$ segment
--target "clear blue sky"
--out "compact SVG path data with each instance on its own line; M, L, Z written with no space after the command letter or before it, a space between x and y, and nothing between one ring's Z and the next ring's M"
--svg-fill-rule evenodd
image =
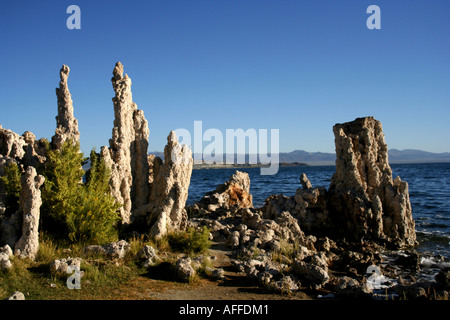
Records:
M109 144L112 131L114 113L111 98L115 95L110 81L115 62L121 61L133 82L133 97L139 108L144 110L150 129L150 151L163 150L169 131L179 128L193 129L193 120L203 120L203 129L214 128L222 130L229 128L280 129L280 151L287 152L299 149L310 151L334 152L333 124L371 115L382 122L388 147L401 149L412 148L435 152L450 152L450 1L386 1L376 0L320 1L280 0L86 1L82 0L34 1L2 0L0 12L0 124L19 133L30 130L38 137L50 138L54 133L57 108L55 90L59 82L59 70L64 63L71 68L69 84L79 125L83 153L88 153L91 148ZM67 6L75 4L81 8L81 30L70 30L66 28ZM367 7L376 3L381 9L381 30L370 30L366 27Z

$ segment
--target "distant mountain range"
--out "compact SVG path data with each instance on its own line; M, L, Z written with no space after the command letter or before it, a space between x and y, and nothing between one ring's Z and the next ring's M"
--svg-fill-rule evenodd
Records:
M450 152L440 153L433 153L419 150L411 149L400 150L396 149L391 149L388 151L389 163L417 163L440 162L450 162ZM308 152L301 150L297 150L287 153L279 153L280 162L303 162L312 165L334 165L335 163L336 157L334 153Z
M418 163L441 162L450 162L450 152L440 153L433 153L419 150L411 149L400 150L396 149L391 149L388 151L389 159L389 163ZM295 150L295 151L279 154L279 162L282 163L295 163L293 162L304 163L310 165L335 165L336 155L333 153L313 152L309 152L302 150ZM150 152L159 157L164 158L164 152Z
M389 159L389 163L416 163L439 162L450 162L450 152L440 153L433 153L419 150L411 149L400 150L396 149L391 149L388 151Z

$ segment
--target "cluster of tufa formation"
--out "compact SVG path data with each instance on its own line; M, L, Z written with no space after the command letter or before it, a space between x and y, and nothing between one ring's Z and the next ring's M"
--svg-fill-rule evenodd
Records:
M273 217L285 210L294 214L305 231L321 236L326 235L338 238L345 238L351 241L372 241L395 248L407 247L416 245L415 223L413 219L408 190L408 184L398 177L393 181L392 172L388 162L388 154L381 123L372 117L357 119L351 122L335 125L333 129L335 136L335 141L337 157L336 164L336 171L332 178L328 190L322 187L314 189L304 173L301 178L302 188L298 189L293 197L288 197L281 195L274 195L268 198L263 209L266 216Z
M332 178L329 190L330 196L330 204L333 214L332 220L336 221L347 233L352 235L354 240L364 238L388 243L396 247L414 246L416 242L415 224L412 215L407 182L403 181L398 177L393 181L392 172L388 162L388 149L385 141L381 123L372 117L365 117L348 123L338 124L333 127L337 155L336 166L336 172Z
M165 150L165 160L148 156L148 140L149 134L148 123L142 110L137 109L137 105L132 101L131 80L127 74L123 75L123 65L118 61L113 72L112 82L115 93L113 100L115 115L114 125L110 147L102 147L101 152L106 164L111 170L111 177L110 186L112 194L122 206L120 212L123 224L141 226L147 223L150 229L151 236L157 238L161 237L170 230L181 230L186 226L187 215L184 207L186 203L193 163L191 150L186 146L181 146L174 132L170 132Z
M55 131L55 134L52 138L52 145L53 149L60 149L63 143L68 140L75 142L79 141L80 134L78 130L78 122L74 115L73 103L70 92L68 88L68 80L70 69L67 65L63 65L60 71L60 79L59 88L56 88L58 111L56 118L57 127Z
M148 155L148 140L149 134L148 123L143 113L132 100L131 79L123 71L123 65L118 61L113 71L112 83L115 94L113 98L115 120L109 147L103 146L100 152L111 172L110 189L112 194L121 206L119 214L123 224L135 228L148 230L154 238L162 237L167 231L184 229L187 223L187 215L185 207L193 164L191 149L180 145L174 132L170 132L165 152L165 161ZM58 110L55 133L49 144L45 139L37 140L32 132L26 131L22 136L0 126L0 175L3 176L8 165L16 164L22 173L19 210L12 212L6 208L6 189L0 179L0 245L5 245L18 256L34 259L39 247L38 235L41 200L40 189L45 179L39 173L46 161L46 148L60 149L65 141L79 142L78 122L74 115L73 101L68 87L69 67L64 64L60 71L60 84L56 90ZM8 266L9 256L3 253L2 265Z
M21 236L15 245L16 255L34 260L39 248L39 229L40 207L42 203L40 187L44 184L45 179L42 175L38 175L34 167L29 166L26 171L22 176L21 180L20 203L20 209L23 214L23 219Z
M153 187L151 191L148 207L148 223L151 227L150 232L150 236L154 238L159 238L169 231L178 230L184 230L187 224L188 215L185 208L193 165L192 151L185 145L181 146L178 141L175 132L172 131L167 138L168 142L164 151L164 161L157 157L153 161Z
M35 135L27 130L22 136L0 126L0 174L3 175L7 166L11 164L16 164L22 172L19 202L19 209L15 212L7 212L5 202L6 195L3 185L0 184L0 244L4 244L14 249L14 253L20 257L34 259L39 249L39 233L40 207L42 203L40 188L46 179L38 173L46 161L45 157L47 142L44 138L36 140ZM56 91L58 107L58 114L56 118L57 126L50 146L54 149L59 149L67 139L78 143L79 139L78 124L73 112L73 105L67 82L70 70L68 66L63 65L60 71L60 84Z
M109 150L105 145L100 151L111 171L111 190L112 194L122 205L120 212L123 223L128 224L132 222L132 212L142 212L142 206L147 203L150 191L149 178L149 165L147 159L148 140L149 134L148 123L144 116L144 112L138 109L136 104L132 101L131 80L127 74L123 75L123 66L119 61L113 70L112 84L115 92L115 96L112 100L114 105L114 126Z
M20 205L17 211L7 210L6 201L6 192L2 181L0 181L0 245L6 245L19 256L26 258L34 259L39 247L38 231L39 223L41 201L40 188L45 179L42 175L37 174L34 164L37 168L45 160L44 153L43 141L36 141L33 134L27 131L22 137L10 130L0 128L0 176L3 176L7 167L12 164L15 164L24 171L20 182L21 186L19 201Z
M328 188L313 186L303 173L300 178L300 186L294 196L271 195L261 209L253 206L248 173L237 171L225 182L193 205L186 207L186 203L193 165L192 151L185 145L181 146L174 132L169 133L163 159L148 155L149 127L143 111L138 109L132 98L131 79L123 71L123 65L118 61L113 71L112 84L114 91L114 125L108 147L102 147L101 155L111 172L110 192L121 205L118 213L124 226L147 233L157 240L172 231L208 227L211 239L225 244L235 252L234 266L267 288L278 292L293 291L305 286L314 289L330 288L342 296L356 295L369 296L373 289L364 276L368 266L382 262L380 248L397 248L410 247L417 244L408 191L408 184L399 178L393 180L381 123L370 116L334 126L337 159L335 173ZM60 84L56 91L58 105L57 128L50 144L43 139L37 140L29 130L21 136L0 126L0 175L4 175L7 165L16 164L22 173L19 205L16 211L7 208L4 182L0 179L0 268L5 269L11 268L11 254L34 259L39 247L38 235L41 200L40 188L46 180L39 173L46 160L46 148L59 149L65 141L79 142L78 123L73 113L73 103L68 87L69 67L64 65L60 72ZM122 240L106 246L90 246L85 250L120 259L130 250L130 244ZM195 273L190 257L177 261L178 276L188 281ZM142 265L149 266L159 260L154 249L147 246L135 257ZM73 261L64 260L53 263L55 270L66 269ZM216 275L219 280L224 277L223 270ZM334 276L332 270L345 275Z
M372 283L368 281L370 266L378 265L384 260L380 252L386 248L400 248L411 247L417 244L408 191L408 185L399 178L393 179L387 156L387 148L379 121L370 117L335 126L337 160L336 169L329 188L313 186L305 174L300 175L300 187L293 196L271 195L260 209L252 206L248 174L238 171L226 182L207 194L199 201L188 208L192 216L188 223L192 227L200 228L207 226L211 231L212 240L223 242L234 252L232 263L235 268L267 289L278 292L291 292L303 288L332 292L339 297L365 298L371 297L374 289L380 289L378 281ZM386 287L395 285L391 282ZM394 290L401 290L398 285Z

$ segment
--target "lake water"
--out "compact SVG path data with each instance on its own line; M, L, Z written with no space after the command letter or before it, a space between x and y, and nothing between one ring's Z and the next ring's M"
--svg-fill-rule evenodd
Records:
M435 163L431 164L392 164L393 178L400 176L402 180L408 182L413 215L416 225L417 238L420 244L418 250L428 254L439 254L449 259L450 255L450 163ZM328 188L331 178L335 170L335 166L302 166L298 167L281 167L276 175L266 176L260 175L260 168L254 168L238 169L249 174L251 182L251 191L255 207L261 207L268 196L282 193L288 196L294 195L296 190L300 187L299 177L301 173L305 173L314 187L321 186ZM207 192L215 189L217 185L221 184L228 180L236 169L202 169L193 171L189 191L188 205L198 200Z

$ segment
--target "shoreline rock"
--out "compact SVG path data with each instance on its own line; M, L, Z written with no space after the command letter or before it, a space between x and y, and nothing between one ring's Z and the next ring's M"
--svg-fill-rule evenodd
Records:
M338 124L333 127L336 149L336 172L333 176L328 190L331 219L341 227L347 236L351 236L356 241L363 238L386 244L395 248L412 247L417 245L414 220L413 220L408 190L408 184L398 177L393 181L392 172L388 160L388 154L381 123L372 117L366 117L342 124Z

